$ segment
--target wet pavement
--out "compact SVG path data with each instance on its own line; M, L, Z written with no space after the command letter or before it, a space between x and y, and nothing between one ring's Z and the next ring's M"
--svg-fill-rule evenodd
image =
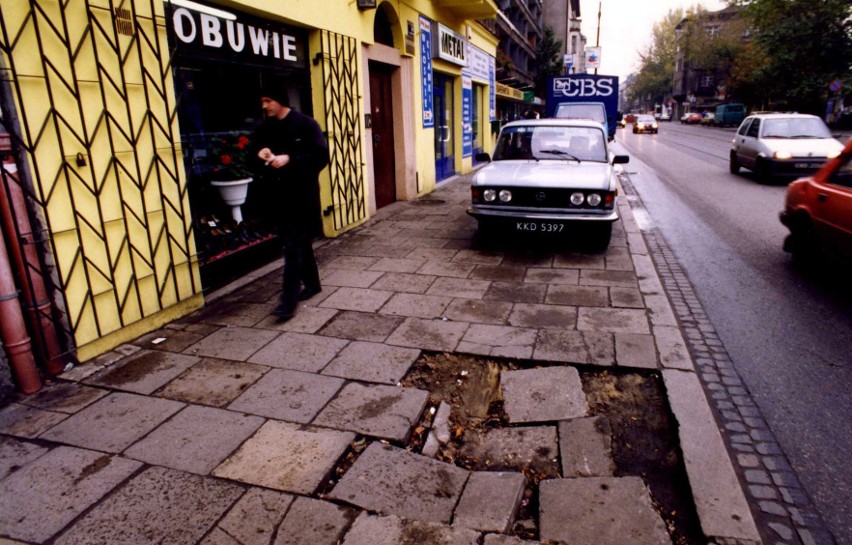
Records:
M540 482L537 538L574 544L601 543L663 544L672 542L641 478L614 476L608 427L591 418L576 366L652 370L661 373L681 434L681 446L703 533L718 543L756 543L760 540L670 305L629 207L623 200L609 250L589 256L561 240L557 247L480 240L465 210L470 195L466 177L446 182L427 198L383 207L368 223L316 248L324 290L304 303L291 321L281 324L272 315L281 288L278 264L213 295L200 311L69 371L37 395L19 398L0 412L0 543L109 543L264 544L527 543L510 534L528 480L523 472L469 471L427 455L435 448L405 448L418 426L435 426L436 445L450 433L430 418L429 391L400 385L403 378L424 351L532 360L546 365L501 374L502 394L510 427L497 431L481 446L490 457L545 456L560 477ZM344 459L352 462L337 480L335 469Z

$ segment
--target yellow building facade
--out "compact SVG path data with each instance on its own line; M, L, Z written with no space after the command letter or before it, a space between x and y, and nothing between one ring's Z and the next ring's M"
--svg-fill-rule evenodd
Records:
M0 4L3 28L0 37L2 132L9 133L15 165L2 171L6 187L12 178L27 195L33 221L44 233L44 273L55 287L53 311L61 323L68 352L84 361L203 306L203 292L211 287L204 272L255 248L275 243L275 236L262 225L262 182L250 181L239 205L228 204L215 181L227 153L230 165L240 152L232 146L260 123L259 92L266 85L279 85L295 108L314 116L328 137L330 165L320 175L323 234L332 238L364 222L382 206L430 193L443 179L472 170L477 150L491 151L496 38L475 20L496 16L494 0L326 1L306 0L234 2L228 1L148 0L59 2L55 0L15 0ZM7 243L21 233L4 233Z

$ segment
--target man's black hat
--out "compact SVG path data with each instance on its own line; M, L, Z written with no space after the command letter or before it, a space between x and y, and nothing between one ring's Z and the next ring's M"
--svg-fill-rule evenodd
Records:
M273 100L286 107L289 107L290 103L289 96L283 86L271 85L266 85L261 88L260 95L261 97L265 97Z

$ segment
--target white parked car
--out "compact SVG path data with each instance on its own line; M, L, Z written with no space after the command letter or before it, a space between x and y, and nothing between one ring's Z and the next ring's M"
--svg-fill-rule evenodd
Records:
M583 246L594 251L603 251L609 244L613 222L618 219L616 202L617 188L613 165L629 162L627 155L611 155L608 145L606 130L600 123L584 120L539 119L511 122L503 127L497 140L493 158L486 153L477 155L477 160L490 162L473 176L471 188L472 205L467 212L478 220L480 230L503 228L513 232L541 236L565 235L582 237Z
M733 140L729 158L730 172L736 174L742 167L752 170L760 181L768 181L775 177L801 177L815 173L830 158L836 157L843 150L843 145L833 137L825 123L817 116L805 114L785 113L769 113L749 116L743 120Z

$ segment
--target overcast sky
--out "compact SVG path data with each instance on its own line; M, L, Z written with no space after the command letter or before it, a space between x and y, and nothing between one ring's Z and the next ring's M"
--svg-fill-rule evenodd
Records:
M587 47L594 46L596 42L598 7L601 3L601 27L600 31L601 65L598 74L615 75L623 78L638 69L639 59L637 52L646 49L651 41L651 31L655 23L663 19L670 9L680 7L685 9L698 3L698 0L579 0L582 19L582 31L587 40ZM721 0L701 0L700 4L708 10L716 10L724 8L726 4Z

